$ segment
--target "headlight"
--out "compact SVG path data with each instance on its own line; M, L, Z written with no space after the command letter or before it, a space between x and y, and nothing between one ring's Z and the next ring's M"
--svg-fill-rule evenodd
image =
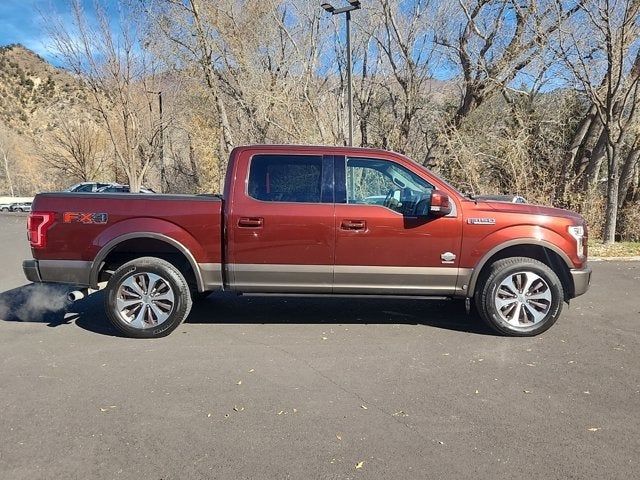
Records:
M580 226L568 226L568 232L576 241L576 253L579 258L584 258L584 249L585 231L584 226L580 225Z

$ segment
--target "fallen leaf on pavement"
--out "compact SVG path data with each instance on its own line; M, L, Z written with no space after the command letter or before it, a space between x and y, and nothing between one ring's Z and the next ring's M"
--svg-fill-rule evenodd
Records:
M363 463L363 461L356 463L355 469L359 469L363 468L364 461Z
M363 405L361 405L361 408L365 410L369 409L368 408L367 406Z
M592 428L588 428L587 430L593 432L600 430L600 428L596 427L590 427Z

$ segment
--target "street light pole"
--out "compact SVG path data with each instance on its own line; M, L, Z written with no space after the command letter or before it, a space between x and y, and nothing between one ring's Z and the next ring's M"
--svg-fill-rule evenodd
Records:
M347 101L348 105L348 146L353 146L353 105L352 82L352 63L351 40L351 12L361 8L360 0L348 0L349 6L336 9L335 7L328 3L323 3L321 6L324 10L333 15L341 14L344 13L346 17L346 34L347 56L347 93L348 97Z
M160 185L161 193L164 193L167 189L166 174L164 158L164 135L163 112L163 108L162 91L147 91L147 93L154 94L158 94L159 120L159 133L158 137L159 141L159 152L160 174ZM149 104L150 110L152 110L150 102Z
M348 146L353 146L353 106L352 83L352 64L351 41L351 30L350 26L351 20L351 11L346 11L346 33L347 55L347 71L348 83L347 87L348 93L348 126L349 130L348 141Z
M158 91L159 107L159 117L160 125L159 138L160 144L159 149L160 171L160 175L161 191L164 193L167 189L166 175L164 157L164 131L163 114L163 110L162 91Z

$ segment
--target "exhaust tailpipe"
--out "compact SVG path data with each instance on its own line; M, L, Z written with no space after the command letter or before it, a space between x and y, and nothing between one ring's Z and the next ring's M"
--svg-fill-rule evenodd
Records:
M83 290L78 290L70 292L67 296L68 300L72 302L78 301L86 297L89 293L88 289L81 289Z
M70 302L74 302L82 299L102 289L107 285L107 281L103 281L98 283L98 289L89 288L85 288L68 293L67 298Z

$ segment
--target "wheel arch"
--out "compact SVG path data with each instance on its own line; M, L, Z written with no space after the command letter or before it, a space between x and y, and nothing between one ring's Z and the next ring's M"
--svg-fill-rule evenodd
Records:
M567 254L554 244L544 240L529 238L511 240L498 245L485 254L476 265L471 276L467 293L467 297L473 297L479 281L493 263L503 258L516 257L526 257L541 261L558 274L564 290L565 300L573 297L574 286L570 272L574 266Z
M93 262L90 275L90 283L93 288L97 288L102 273L110 257L114 254L118 253L118 249L123 247L128 244L131 245L142 241L148 244L150 239L156 242L146 248L142 248L135 250L135 254L130 255L130 259L148 256L160 256L168 254L178 254L186 261L190 271L185 272L179 265L173 265L188 275L192 275L198 290L199 291L204 291L204 283L202 273L196 260L188 248L178 241L166 235L154 232L135 232L121 235L113 239L107 243L100 249ZM166 250L157 248L159 244L164 246Z

